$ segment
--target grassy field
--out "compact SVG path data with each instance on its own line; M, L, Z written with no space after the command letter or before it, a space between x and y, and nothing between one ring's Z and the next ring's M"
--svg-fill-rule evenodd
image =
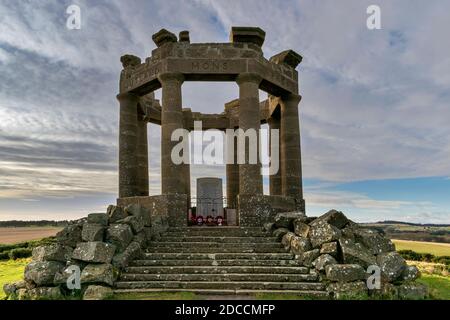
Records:
M26 241L35 240L56 235L61 229L57 227L0 227L0 244L13 244Z
M30 262L30 259L19 259L17 260L0 261L0 299L4 299L5 295L3 291L3 286L5 283L9 283L17 281L22 279L24 270L26 264Z
M397 250L411 250L420 253L429 253L438 256L450 256L450 243L444 243L424 242L418 241L396 240L392 240L395 244Z

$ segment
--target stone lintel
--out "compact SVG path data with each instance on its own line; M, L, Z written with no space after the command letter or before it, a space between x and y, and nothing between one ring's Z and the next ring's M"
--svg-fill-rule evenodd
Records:
M302 56L294 51L292 50L285 50L275 55L270 58L270 62L272 62L276 64L284 64L289 66L295 69L301 62L302 60Z
M165 29L162 29L156 33L152 35L152 39L156 45L157 47L161 47L163 45L167 43L173 42L177 42L177 38L176 35L169 31Z
M235 43L251 43L255 44L261 48L263 44L265 39L265 31L258 27L246 27L232 26L230 34L230 42Z

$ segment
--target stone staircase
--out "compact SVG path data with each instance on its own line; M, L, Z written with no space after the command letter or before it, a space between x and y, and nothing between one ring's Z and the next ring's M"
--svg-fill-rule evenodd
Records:
M169 229L159 241L152 243L143 256L133 262L124 270L116 284L115 292L178 292L185 291L201 294L210 294L219 295L228 294L249 295L259 293L281 293L320 297L327 297L324 285L318 280L318 274L314 271L300 265L291 253L287 253L277 239L264 232L259 228L219 227L190 227L186 228Z

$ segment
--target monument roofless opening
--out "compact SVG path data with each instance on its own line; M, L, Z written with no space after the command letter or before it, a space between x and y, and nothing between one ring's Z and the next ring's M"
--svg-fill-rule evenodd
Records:
M231 27L230 43L190 43L189 31L181 31L178 37L164 28L152 36L157 47L143 63L139 57L128 55L121 56L123 68L120 78L120 92L117 97L120 104L119 153L119 192L118 205L138 203L152 210L152 215L168 220L169 226L182 227L187 225L186 213L190 203L190 164L174 164L171 159L171 150L179 142L171 140L172 131L182 128L193 131L195 121L202 121L202 130L213 129L225 130L239 128L244 130L253 129L259 131L261 123L268 123L270 129L278 129L280 133L279 149L280 169L276 174L270 176L270 195L263 195L263 180L260 163L226 164L226 190L228 202L233 203L238 215L239 226L260 226L281 211L305 210L302 188L300 138L298 107L301 98L298 94L298 74L296 68L303 58L293 50L285 50L267 60L264 56L261 48L265 38L265 32L259 28L249 27ZM239 98L225 104L225 111L219 114L206 114L182 108L182 84L186 81L235 81L239 88ZM149 196L147 128L147 122L161 125L161 195ZM259 102L259 89L270 95L266 101ZM161 88L161 104L154 97L154 91ZM248 143L245 150L248 159Z

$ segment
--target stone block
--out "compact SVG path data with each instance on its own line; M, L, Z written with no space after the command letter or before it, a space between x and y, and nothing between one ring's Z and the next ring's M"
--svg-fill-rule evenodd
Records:
M312 265L314 266L316 270L320 271L324 271L326 266L334 264L337 264L337 261L331 255L327 254L323 254L321 255L313 261Z
M108 207L107 212L109 219L109 223L112 224L119 220L123 219L127 217L127 214L123 208L119 206L111 205L109 206Z
M113 291L111 288L104 286L95 285L91 285L86 288L86 289L83 296L83 300L103 300L110 299L113 295Z
M56 238L58 242L59 243L63 245L72 247L72 248L76 247L77 243L82 241L82 224L73 224L66 226L64 229L57 233Z
M274 230L272 234L273 234L273 236L277 238L279 240L281 240L284 235L290 231L286 228L278 228Z
M275 55L270 58L270 62L272 62L278 64L284 64L290 67L295 69L301 62L302 60L302 56L294 51L292 50L285 50Z
M311 244L309 239L297 236L293 236L291 240L291 252L296 255L301 255L305 252L311 250Z
M276 214L274 221L276 229L277 228L286 228L292 231L294 231L294 220L305 216L306 215L302 212L299 211L295 212L284 212Z
M337 242L334 241L332 242L323 243L321 247L320 252L322 254L328 254L336 258L338 257L338 246Z
M33 300L64 300L64 297L59 287L38 287L27 291L27 293L28 299Z
M291 232L287 232L282 238L281 242L285 249L285 250L289 250L291 247L291 241L294 236L295 238L295 234Z
M112 262L113 266L119 269L125 268L125 267L129 265L130 262L139 257L142 253L141 246L136 242L131 242L129 246L126 248L124 252L118 254L113 257Z
M312 222L311 221L311 226L318 225L325 223L329 224L339 229L341 229L345 227L349 221L342 212L335 210L331 210L326 213L321 216L320 216Z
M177 42L177 38L175 34L172 33L165 29L162 29L156 33L152 35L152 39L158 48L167 43L176 42Z
M132 215L134 216L129 216L124 219L120 220L115 223L120 224L126 224L130 226L133 233L133 234L137 234L141 231L143 230L144 226L143 218L140 216L136 216Z
M325 267L325 271L327 279L331 281L340 282L352 282L358 280L366 280L366 275L365 271L360 265L356 264L330 264Z
M342 282L338 282L330 283L327 288L327 292L332 295L336 299L354 299L352 300L359 299L366 300L368 296L368 289L364 281L356 281L354 282L347 282L349 283Z
M82 284L105 284L113 287L114 282L116 278L114 269L112 265L108 263L103 264L90 264L86 266L83 270L81 274L81 280L80 278Z
M132 204L125 207L125 212L129 215L139 217L142 219L143 226L152 226L151 215L151 210L139 204Z
M86 242L84 243L79 243L75 249L73 253L72 258L78 260L95 263L107 263L111 262L111 260L117 248L112 244L100 242Z
M321 246L321 245L325 243L334 241L339 239L341 235L341 231L334 226L323 221L320 223L316 223L317 220L315 220L310 227L309 235L313 248L317 248Z
M53 285L54 278L56 273L62 271L64 267L64 263L53 261L32 261L25 267L24 276L25 281L31 281L38 286Z
M368 229L354 228L353 232L355 239L355 241L362 244L369 249L372 254L376 255L389 252L395 251L395 247L391 240L381 235L377 231Z
M412 300L422 300L428 297L428 289L426 285L419 283L412 282L410 283L405 283L398 286L397 285L398 295L399 299Z
M318 249L315 249L304 252L301 256L299 256L304 266L311 267L313 266L313 261L316 260L320 253Z
M239 27L235 26L231 28L230 38L230 42L235 43L252 43L260 47L263 45L265 38L265 32L261 28L255 27Z
M305 223L302 220L304 219L295 219L293 223L294 229L294 233L299 236L307 238L310 229L309 225Z
M399 280L404 281L412 281L420 277L420 273L419 269L415 266L406 266L402 272L400 276Z
M82 240L86 242L93 241L103 241L104 239L104 231L105 227L103 225L99 224L90 223L86 223L83 225L82 232Z
M121 252L126 249L126 248L133 239L133 233L130 226L126 224L113 224L107 229L106 236L107 241L113 244L116 248L118 252Z
M87 222L90 224L96 224L104 226L108 226L109 218L107 213L90 213L89 215L88 213Z
M50 261L67 262L71 258L73 250L71 247L57 244L52 244L50 245L40 246L33 249L32 254L32 259L35 261Z
M399 278L402 273L406 267L406 263L404 259L396 252L388 252L390 253L385 253L378 255L376 261L381 270L382 274L387 280L391 282Z
M371 265L377 265L376 258L360 245L349 240L343 239L339 239L339 243L342 253L343 262L347 264L360 264L363 268L367 269Z

